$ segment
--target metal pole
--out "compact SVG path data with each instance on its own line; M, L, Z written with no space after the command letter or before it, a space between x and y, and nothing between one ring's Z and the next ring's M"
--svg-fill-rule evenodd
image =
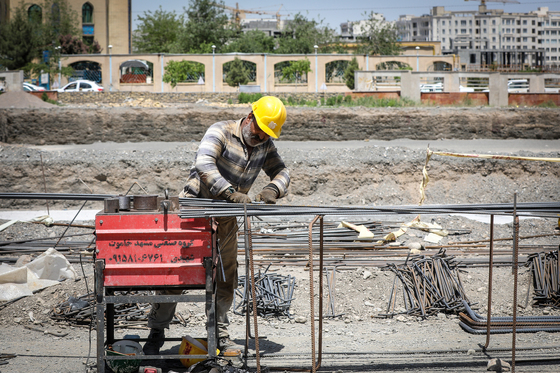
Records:
M267 54L264 54L264 92L267 92Z
M416 70L418 73L419 69L419 51L420 47L418 45L416 48L417 56L416 54L417 58L417 63Z
M164 71L164 56L165 55L161 54L161 91L163 94L164 90L164 83L163 79Z
M484 350L488 348L490 340L491 316L492 289L493 273L493 261L494 239L494 215L490 215L490 242L489 265L489 277L488 290L487 313L487 329L486 342L484 346Z
M513 238L514 236L513 245L513 266L514 286L513 302L512 335L512 354L511 371L515 372L516 344L517 313L517 293L518 271L518 254L519 232L519 218L517 215L517 193L514 193L513 227L514 231Z
M109 90L112 91L113 84L112 73L112 45L110 45L108 46L109 52Z
M216 46L214 45L212 45L213 60L212 61L212 76L213 92L215 92L215 50Z
M316 45L314 45L315 53L315 91L317 94L318 90L318 57L317 52L318 46Z

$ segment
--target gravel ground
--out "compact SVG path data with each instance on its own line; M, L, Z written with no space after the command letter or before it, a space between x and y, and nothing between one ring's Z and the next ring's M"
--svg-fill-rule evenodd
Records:
M394 277L387 268L370 265L353 266L338 269L336 280L336 308L343 316L325 321L323 340L325 354L321 371L458 371L483 371L490 356L511 360L511 334L492 335L488 353L480 351L486 336L466 334L458 325L458 315L439 313L425 319L403 315L388 319L376 317L386 311ZM1 177L0 190L8 192L43 192L41 161L42 155L49 192L84 193L124 193L136 181L150 193L162 194L168 188L173 196L182 186L197 146L195 142L183 144L96 144L78 147L66 146L38 147L3 144L0 148ZM292 171L291 194L280 203L314 205L399 205L416 203L427 144L377 143L373 141L335 143L278 143L279 150ZM53 307L73 296L86 294L93 286L93 267L88 261L82 268L78 262L73 265L80 275L79 281L67 281L0 308L0 352L19 355L0 368L2 372L44 371L71 372L85 371L88 354L95 357L95 332L89 337L87 328L52 320L48 314ZM430 181L426 204L512 202L516 190L519 202L560 201L560 170L556 163L530 162L513 162L433 156L429 164ZM259 319L259 334L268 337L260 342L260 350L276 355L264 361L264 365L309 368L311 359L310 334L309 273L302 267L273 265L270 270L295 276L298 284L291 310L294 319ZM432 149L470 152L552 157L559 157L558 141L541 141L532 147L506 142L485 143L476 141L459 144L432 142ZM489 223L461 216L425 215L421 221L436 222L452 233L439 244L488 239ZM553 219L529 219L521 221L520 236L547 235L520 241L524 247L539 245L548 250L558 248L558 222ZM534 334L517 334L518 357L557 356L560 348L560 334L539 332ZM461 276L466 293L481 315L486 313L488 267L464 267ZM512 315L513 279L510 267L496 267L493 280L493 314L503 316ZM18 222L0 233L0 242L45 237L55 239L66 229ZM186 325L173 324L168 335L179 337L186 334L204 336L201 305L181 304L178 311L188 320ZM391 248L397 254L406 253L408 243L423 242L424 232L411 230ZM44 202L0 200L2 210L41 209ZM245 335L245 317L232 315L231 334L241 344ZM521 362L516 367L517 372L558 371L556 363L542 363L537 367ZM560 315L560 310L536 307L518 308L518 315ZM531 277L523 266L519 272L519 299L524 299ZM486 262L487 254L461 248L455 255L457 260L477 258ZM512 237L512 223L495 224L495 238ZM147 337L148 329L117 329L117 337L132 334ZM387 224L411 221L413 216L385 217L377 218ZM51 208L74 210L79 205L71 202L51 203ZM88 228L70 228L66 234L92 233ZM511 251L511 241L500 241L497 248ZM183 371L182 367L167 363L163 371ZM261 178L250 194L255 195L267 181ZM72 236L73 241L89 241L93 236ZM176 352L177 344L167 343L163 349ZM15 255L4 255L4 261L13 262ZM67 333L64 337L52 335L50 331ZM426 250L425 255L437 253L436 248ZM91 203L86 208L99 209L100 205ZM403 312L403 304L397 304L396 309ZM90 220L78 224L94 224Z

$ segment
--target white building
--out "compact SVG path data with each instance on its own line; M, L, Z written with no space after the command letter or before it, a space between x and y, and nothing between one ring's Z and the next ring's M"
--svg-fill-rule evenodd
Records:
M387 24L394 24L394 21L386 21L384 15L377 13L372 13L370 19L366 20L355 21L349 22L345 22L340 24L341 32L341 40L355 40L359 37L367 33L370 26L370 22L372 19L377 27Z
M480 5L478 11L447 11L441 6L435 7L431 10L431 14L422 16L402 15L397 22L403 41L440 41L443 53L456 53L461 49L490 51L495 50L496 54L505 53L519 57L522 52L524 61L516 61L523 63L539 65L539 60L543 59L542 63L551 66L558 66L560 58L560 12L549 11L547 7L541 7L529 13L506 13L499 9L488 10L485 5ZM497 56L496 61L504 64L511 60Z

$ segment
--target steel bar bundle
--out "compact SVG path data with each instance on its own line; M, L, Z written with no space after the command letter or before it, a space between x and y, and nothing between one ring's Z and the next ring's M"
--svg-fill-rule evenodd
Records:
M512 214L514 207L512 203L490 204L472 204L408 206L375 206L367 207L345 206L306 206L274 205L258 203L242 204L228 202L220 200L193 198L179 198L181 209L180 218L216 217L231 216L278 216L313 215L355 215L418 214L442 214L463 213L497 215ZM517 215L523 216L546 217L556 217L560 210L560 202L546 202L542 203L517 203Z
M0 199L26 199L49 200L70 200L93 201L102 201L106 199L111 198L117 197L117 195L103 194L83 194L61 193L0 193Z
M453 257L446 255L445 250L441 250L432 257L414 256L401 265L390 264L388 267L393 271L403 287L403 295L407 315L426 317L441 312L460 312L463 308L464 300L468 300L459 276L456 264ZM394 316L395 303L397 294L397 289L394 285L389 300L388 313L380 316Z
M533 276L534 295L533 300L535 301L534 305L544 307L548 306L556 308L560 308L560 263L558 259L558 250L545 253L539 253L531 255L528 258L527 264L530 266Z
M533 333L542 331L551 332L560 332L560 316L527 316L523 317L516 317L516 333ZM460 321L460 326L469 333L474 334L487 334L487 319L481 316L470 308L468 303L464 301L464 312L459 313ZM490 317L490 334L504 334L513 332L513 317Z
M285 316L292 318L289 312L294 291L295 285L295 277L291 276L285 276L274 273L265 273L261 274L260 271L255 277L255 296L258 316L264 317L275 316ZM240 315L244 315L247 309L247 304L253 304L253 299L251 285L246 276L239 276L238 281L238 287L234 293L233 313Z
M92 322L92 316L95 314L94 309L96 303L94 293L90 293L77 297L70 297L65 301L55 306L49 314L51 319L59 321L63 321L77 325L86 325ZM146 327L149 313L152 306L148 303L136 303L122 304L115 304L115 312L114 317L115 323L115 327ZM126 292L122 291L118 291L114 294L129 295L149 294L147 291ZM184 323L184 320L177 319L177 315L182 319L178 313L171 323ZM93 317L94 322L95 324L95 317Z

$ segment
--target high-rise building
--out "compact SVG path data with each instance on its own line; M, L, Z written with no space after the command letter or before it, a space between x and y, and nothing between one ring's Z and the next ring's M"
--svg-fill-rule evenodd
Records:
M535 11L528 13L507 13L499 9L489 10L482 4L477 11L447 11L441 6L434 7L429 14L420 16L402 15L397 22L402 40L407 41L441 41L442 53L452 53L461 55L461 65L475 65L489 64L510 65L522 65L558 67L560 54L560 12L552 12L546 7L540 7ZM467 49L473 53L466 53Z

